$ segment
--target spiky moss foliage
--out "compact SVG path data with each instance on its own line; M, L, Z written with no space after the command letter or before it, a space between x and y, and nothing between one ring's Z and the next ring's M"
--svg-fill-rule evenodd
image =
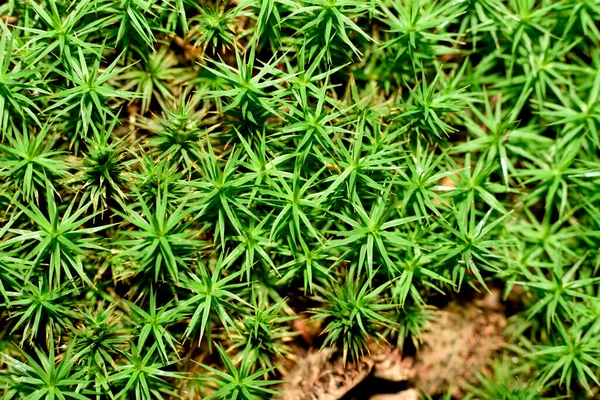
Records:
M162 398L171 396L252 399L269 397L294 340L293 315L309 310L322 322L324 346L336 346L348 361L361 356L370 338L418 345L421 331L432 317L430 305L475 289L501 288L518 303L508 328L512 358L501 358L471 391L474 398L525 399L598 395L600 364L600 276L600 133L600 4L596 1L477 0L458 2L427 0L278 0L206 1L176 0L7 0L0 5L0 198L1 390L5 398Z

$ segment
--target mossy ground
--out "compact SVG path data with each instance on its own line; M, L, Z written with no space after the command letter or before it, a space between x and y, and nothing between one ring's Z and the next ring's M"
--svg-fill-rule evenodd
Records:
M502 350L494 349L492 362L472 362L472 378L456 393L443 376L431 377L437 396L488 399L590 398L600 395L600 149L600 3L596 0L467 0L463 1L397 0L4 0L0 4L0 392L7 399L161 398L258 399L274 397L294 356L311 347L333 349L340 365L351 365L375 342L388 342L406 355L426 355L429 337L443 337L444 306L457 303L467 311L487 292L501 293Z

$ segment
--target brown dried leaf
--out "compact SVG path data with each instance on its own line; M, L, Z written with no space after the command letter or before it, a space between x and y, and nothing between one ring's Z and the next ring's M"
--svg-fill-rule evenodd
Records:
M400 355L399 351L388 346L383 346L372 343L369 347L370 355L362 357L359 362L343 364L341 357L335 357L335 349L325 349L319 352L313 350L296 355L297 363L284 378L286 382L278 389L284 393L279 399L294 400L339 400L357 386L371 374L378 378L385 379L396 382L407 380L414 376L415 370L412 366L413 360L409 358L403 359Z
M331 359L336 350L327 348L320 351L312 350L297 356L298 362L285 378L286 382L278 388L284 394L276 399L295 400L339 400L369 375L375 363L366 357L358 363L348 363L344 366L341 358Z

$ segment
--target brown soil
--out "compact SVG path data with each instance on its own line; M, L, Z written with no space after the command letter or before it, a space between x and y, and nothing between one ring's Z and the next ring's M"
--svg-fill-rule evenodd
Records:
M423 343L417 352L415 361L410 357L402 357L398 349L388 346L371 345L370 355L361 358L360 362L344 364L334 349L315 350L298 350L295 364L283 378L287 381L278 388L283 394L277 400L363 400L418 400L420 392L434 395L451 390L453 398L461 398L465 383L472 381L474 372L481 370L489 364L504 342L501 334L506 324L506 317L502 311L498 292L466 305L452 303L437 312L427 331L423 335Z

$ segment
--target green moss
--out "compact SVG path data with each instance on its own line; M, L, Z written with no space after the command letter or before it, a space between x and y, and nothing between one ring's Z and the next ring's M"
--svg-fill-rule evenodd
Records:
M83 0L7 0L0 5L0 314L0 392L7 398L167 398L172 396L257 399L271 396L295 344L308 347L294 320L305 312L324 330L315 342L335 349L349 362L366 352L370 340L389 340L408 350L418 345L436 307L455 299L471 301L474 291L501 290L510 303L506 353L495 360L493 374L479 373L480 383L466 390L472 398L524 399L598 396L600 367L600 133L600 4L595 1L506 0L441 1L429 0Z

